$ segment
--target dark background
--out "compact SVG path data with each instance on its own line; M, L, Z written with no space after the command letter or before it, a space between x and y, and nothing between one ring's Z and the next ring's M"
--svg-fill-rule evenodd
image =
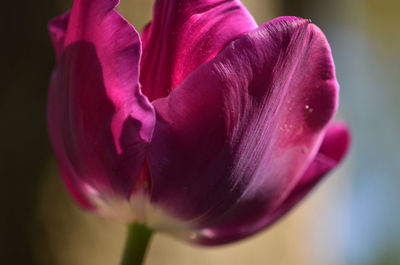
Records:
M38 186L42 180L41 171L52 155L46 132L46 102L47 86L54 59L46 28L49 19L62 12L63 8L54 1L43 0L39 1L21 0L23 1L6 1L2 3L1 25L2 29L1 52L2 56L0 70L1 74L0 107L1 126L0 135L1 142L0 151L0 165L1 187L0 198L2 206L0 224L0 264L36 264L32 250L35 243L32 236L33 232L37 228L35 220Z

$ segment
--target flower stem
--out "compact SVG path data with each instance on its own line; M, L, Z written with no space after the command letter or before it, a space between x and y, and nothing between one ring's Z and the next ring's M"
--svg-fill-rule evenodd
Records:
M142 265L148 244L153 233L153 230L149 229L149 228L142 224L136 223L128 225L126 242L125 245L124 253L122 258L121 265Z

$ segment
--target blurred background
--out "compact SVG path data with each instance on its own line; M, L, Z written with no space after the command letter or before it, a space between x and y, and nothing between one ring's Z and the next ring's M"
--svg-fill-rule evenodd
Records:
M279 15L294 15L309 18L324 30L331 45L336 64L338 80L341 85L340 108L337 118L346 120L352 129L353 143L350 155L338 170L328 176L308 198L276 225L244 241L217 248L194 247L158 234L153 239L146 265L164 264L169 265L225 264L324 265L400 265L400 51L400 0L248 0L243 2L260 24ZM0 97L0 175L1 179L0 248L0 265L95 265L118 264L124 241L125 228L121 225L83 212L68 197L58 175L46 133L46 96L49 77L54 63L53 53L46 29L47 22L70 7L71 0L44 0L38 1L23 0L2 2L1 80ZM138 30L152 18L152 0L122 0L120 11Z

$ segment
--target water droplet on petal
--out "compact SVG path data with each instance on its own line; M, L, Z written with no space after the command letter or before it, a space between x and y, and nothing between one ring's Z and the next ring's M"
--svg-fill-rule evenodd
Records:
M309 113L312 113L313 111L313 107L312 109L309 105L305 105L305 109L308 110Z

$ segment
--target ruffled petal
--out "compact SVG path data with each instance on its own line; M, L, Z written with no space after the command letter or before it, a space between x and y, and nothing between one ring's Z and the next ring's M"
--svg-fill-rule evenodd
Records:
M155 2L153 20L142 35L144 46L141 67L143 73L140 77L140 81L143 86L143 93L148 96L151 101L158 98L167 96L173 88L177 87L187 75L195 70L198 66L214 57L231 41L254 29L257 25L252 17L241 3L235 0L228 1L224 0L159 0Z
M290 194L315 156L323 138L326 126L336 111L338 90L330 48L322 32L307 20L294 17L282 17L273 20L233 42L212 60L202 65L185 79L167 98L158 99L154 103L157 115L156 127L148 156L149 167L152 178L151 202L177 218L191 223L201 231L219 223L226 216L243 215L234 211L237 206L245 206L248 221L259 218L282 203Z
M73 196L84 206L88 206L88 198L94 196L113 195L128 198L133 190L144 160L145 153L153 133L155 121L154 109L147 99L141 92L138 80L141 51L140 37L133 27L114 10L119 1L99 0L75 0L71 12L52 21L49 26L50 32L58 59L49 89L48 112L49 135L64 179Z
M278 220L289 211L313 189L327 173L337 166L343 159L347 153L350 145L350 134L347 126L342 123L335 123L329 127L322 143L314 159L291 192L283 202L275 208L251 219L246 215L246 209L240 209L238 206L230 211L233 213L240 213L235 216L225 215L223 219L219 221L219 224L214 224L214 228L209 227L202 231L202 237L198 237L198 243L208 245L216 245L238 240L253 234L266 227Z

